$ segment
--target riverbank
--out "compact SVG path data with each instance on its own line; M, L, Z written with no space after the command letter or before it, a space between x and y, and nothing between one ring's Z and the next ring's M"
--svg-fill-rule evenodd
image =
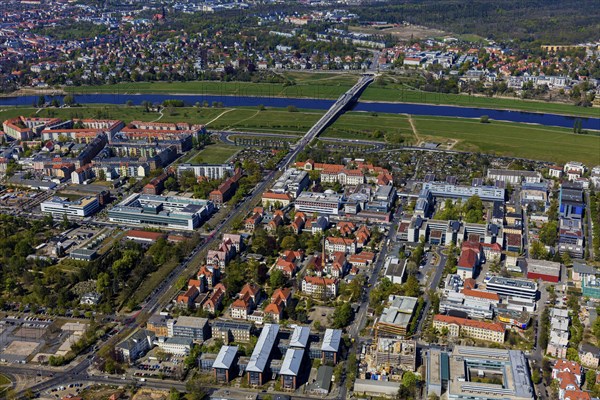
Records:
M98 86L67 87L56 89L24 89L9 96L5 95L0 98L46 95L115 95L119 96L130 95L209 96L220 96L295 99L313 99L332 100L337 98L352 86L358 78L357 74L307 73L284 73L289 84L271 83L205 81L179 82L146 82L126 83ZM425 92L390 85L380 86L373 84L366 89L361 96L361 102L382 102L404 104L440 105L459 107L531 112L535 113L600 118L600 109L580 107L570 104L500 97L489 97L474 95Z
M440 143L453 142L452 149L549 161L561 164L571 160L582 162L589 166L600 165L600 136L595 134L574 134L572 129L524 123L515 123L493 120L489 123L481 123L478 118L460 118L391 113L379 113L359 111L348 111L322 133L323 137L398 143L406 145L415 145L424 141ZM206 124L209 131L239 131L275 134L302 135L325 113L321 110L298 109L295 113L283 108L268 107L262 111L255 107L237 107L211 108L183 107L173 109L171 113L164 113L161 122L171 122L186 121L191 123ZM37 109L32 107L0 107L0 120L22 115L29 116L66 118L105 118L109 119L153 121L160 114L146 111L143 107L136 106L130 107L119 105L95 105L82 107Z

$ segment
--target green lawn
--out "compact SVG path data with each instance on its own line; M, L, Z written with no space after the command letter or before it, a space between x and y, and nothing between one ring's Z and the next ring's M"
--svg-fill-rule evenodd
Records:
M210 123L207 127L212 130L224 130L275 133L294 134L305 134L324 113L324 111L306 111L290 112L284 109L270 108L260 111L256 108L238 108L223 114L217 119Z
M358 79L358 75L319 73L286 73L286 77L295 84L289 85L281 83L224 82L216 81L168 82L147 82L125 83L97 86L84 86L73 88L67 88L68 93L107 93L130 94L140 93L177 94L191 94L200 95L205 94L220 95L278 97L323 98L333 99L338 97L354 85Z
M158 119L160 114L147 112L141 107L134 106L130 107L123 105L87 105L82 107L64 108L50 108L44 109L37 114L38 117L45 117L52 116L65 119L76 118L102 118L122 120L127 123L134 120L151 121ZM181 108L174 108L172 115L165 111L159 122L179 122L183 121L196 124L205 124L225 111L227 109L213 108L205 108L183 107ZM27 116L36 116L37 109L30 107L5 107L0 110L0 121L22 115Z
M339 117L335 123L326 129L322 136L326 137L368 140L385 141L386 137L393 140L399 138L403 138L405 144L415 142L415 138L412 132L407 116L394 114L381 114L361 112L348 112Z
M592 135L576 135L569 129L493 121L488 124L483 124L476 120L457 118L435 117L413 117L420 137L426 139L437 141L451 138L459 141L455 148L456 150L475 151L486 153L550 161L561 163L573 160L582 162L589 166L594 166L600 164L600 136Z
M493 98L481 96L475 96L426 92L409 89L400 85L395 84L383 86L372 84L362 93L360 101L374 101L397 102L453 105L467 107L476 107L496 109L509 109L535 112L539 112L596 117L600 117L600 109L596 108L587 108L566 104L524 100L503 98Z
M4 375L0 375L0 386L8 385L11 384L11 380Z
M208 146L199 152L189 163L195 164L202 163L210 163L218 164L226 162L229 158L238 152L241 148L236 146L232 146L223 144L216 144Z

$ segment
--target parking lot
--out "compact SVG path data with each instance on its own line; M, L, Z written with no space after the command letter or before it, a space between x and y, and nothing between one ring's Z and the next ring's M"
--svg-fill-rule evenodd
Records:
M159 349L153 349L150 353L140 360L128 371L130 375L141 377L178 377L183 371L184 356L177 356L161 353Z

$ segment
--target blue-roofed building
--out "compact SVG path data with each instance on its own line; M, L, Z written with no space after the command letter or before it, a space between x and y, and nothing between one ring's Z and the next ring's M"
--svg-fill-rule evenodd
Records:
M279 325L275 324L265 324L262 330L245 371L248 373L248 383L253 386L261 386L264 382L264 378L266 377L268 362L272 354L279 330Z
M321 347L321 355L323 363L327 362L331 362L336 365L338 360L338 355L340 348L342 336L342 331L338 329L327 329L324 335Z
M571 218L580 219L583 217L585 206L583 194L583 187L579 184L570 182L566 182L561 185L559 193L559 215L564 218Z
M228 383L231 377L235 376L233 369L235 365L235 359L237 358L238 346L222 346L217 356L212 365L214 376L217 383Z
M289 390L295 390L298 386L300 372L304 357L304 349L292 348L287 350L280 371L281 383L283 388Z

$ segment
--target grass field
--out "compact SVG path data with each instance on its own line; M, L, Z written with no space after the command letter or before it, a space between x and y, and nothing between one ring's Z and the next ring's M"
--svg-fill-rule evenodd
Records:
M420 139L438 141L449 138L458 140L455 150L476 151L486 153L550 161L562 163L572 160L580 161L589 166L594 166L600 164L600 136L592 135L576 135L569 129L523 124L500 122L494 121L488 124L483 124L476 120L457 118L431 117L413 117Z
M351 139L385 141L387 136L390 141L401 137L404 141L404 145L416 142L407 116L394 114L374 114L362 112L348 112L339 117L335 123L326 129L322 136L326 137Z
M240 147L221 144L216 144L208 146L202 150L188 162L195 164L200 163L210 163L218 164L223 163L241 149Z
M216 81L168 82L147 82L125 83L97 86L84 86L67 89L69 93L81 94L86 93L107 93L130 94L138 93L173 94L200 94L247 96L276 97L325 98L337 98L352 86L358 79L357 74L310 73L292 72L284 74L287 79L294 84L288 85L281 83L224 82Z
M11 384L11 380L4 375L0 375L0 386L8 385Z
M258 132L296 134L303 134L326 112L319 110L300 110L296 112L290 112L285 109L271 108L260 111L256 108L207 108L185 107L173 109L173 114L164 113L162 117L157 113L148 113L141 107L135 106L131 107L110 105L101 105L97 106L91 106L57 109L45 109L36 114L36 109L29 107L8 107L0 110L0 121L22 115L44 117L52 116L65 119L76 118L95 118L99 117L103 118L124 120L126 123L134 120L151 121L159 119L160 122L187 122L195 124L207 124L208 128L214 130L236 130Z
M44 109L36 114L37 109L30 107L7 107L0 109L0 121L22 115L44 117L52 116L63 119L80 118L102 118L122 120L128 122L135 120L150 121L157 120L161 115L157 113L145 112L144 108L135 106L131 107L114 105L87 105L83 107L63 108L50 108ZM159 122L179 122L183 121L195 124L204 124L218 116L226 109L214 108L205 108L183 107L173 109L173 114L168 114L166 111Z
M476 107L496 109L509 109L536 112L596 117L600 117L600 110L597 108L587 108L566 104L524 100L516 99L450 94L416 91L399 85L379 86L376 84L371 84L362 94L360 100L365 101L403 102L410 103L438 104L468 107Z
M239 108L223 114L208 125L208 129L219 130L226 130L274 133L297 134L304 134L324 113L324 111L308 111L290 112L284 109L269 108L263 111L253 108Z

